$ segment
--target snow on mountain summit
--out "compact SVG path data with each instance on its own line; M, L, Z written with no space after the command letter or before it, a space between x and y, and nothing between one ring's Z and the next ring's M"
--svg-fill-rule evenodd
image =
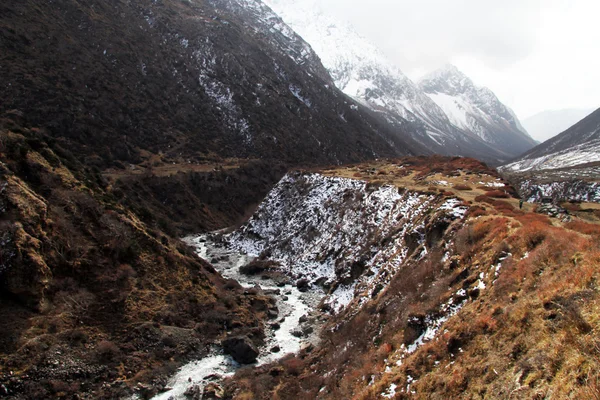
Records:
M429 76L432 87L431 93L412 81L374 45L358 33L349 23L341 22L323 12L316 0L264 0L286 23L308 42L332 77L336 86L346 94L372 109L394 126L410 124L416 127L412 138L439 154L471 156L489 161L510 159L534 146L535 142L525 133L514 114L495 97L489 89L475 87L471 80L454 67L449 65Z
M431 73L420 80L419 85L424 92L443 109L453 123L460 128L474 133L487 142L506 152L523 152L534 146L535 142L524 129L513 111L502 103L491 90L485 87L479 87L469 78L456 67L452 65L447 65Z

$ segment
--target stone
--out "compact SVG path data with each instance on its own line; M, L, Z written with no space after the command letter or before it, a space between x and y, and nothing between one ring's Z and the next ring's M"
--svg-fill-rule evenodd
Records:
M280 325L279 323L275 322L271 324L270 325L271 329L275 330L279 330L281 326Z
M308 291L310 287L310 284L308 280L309 279L303 278L296 282L296 286L299 291L304 292Z
M299 329L295 329L290 332L292 336L298 337L299 338L303 336L303 332Z
M202 396L202 400L212 400L223 399L224 395L224 390L219 384L212 382L205 386Z
M235 361L241 364L251 364L255 362L259 354L258 350L250 340L248 337L237 336L225 339L222 344L225 353L231 355Z
M184 396L189 399L194 400L201 400L202 398L202 393L201 389L199 385L193 385L189 387L188 388L184 393Z

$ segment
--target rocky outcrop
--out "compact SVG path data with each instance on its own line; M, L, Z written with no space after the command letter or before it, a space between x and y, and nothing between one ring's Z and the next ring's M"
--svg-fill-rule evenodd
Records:
M262 259L276 261L281 271L295 278L297 287L302 290L321 287L329 291L324 306L338 312L352 302L355 297L368 298L375 296L385 288L398 268L412 257L421 258L430 249L446 246L440 240L453 221L462 218L467 209L454 199L406 190L390 185L378 185L359 180L325 176L315 173L290 173L273 189L249 221L238 230L225 238L230 245Z

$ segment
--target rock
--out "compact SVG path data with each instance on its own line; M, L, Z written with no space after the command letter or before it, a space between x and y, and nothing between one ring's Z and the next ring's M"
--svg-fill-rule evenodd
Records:
M139 394L143 398L150 398L155 396L158 392L158 391L154 386L141 383L138 383L138 384L135 389Z
M236 336L238 337L232 337L225 339L222 343L223 348L226 354L231 355L236 362L243 364L250 364L255 362L259 354L259 352L249 338L244 336L244 337Z
M308 325L309 326L304 326L302 329L302 333L306 336L307 336L314 332L314 328L312 326Z
M304 323L308 321L308 316L306 315L302 315L299 319L299 323Z
M278 317L278 313L277 311L273 309L269 309L267 312L267 315L269 319L276 319Z
M264 289L264 294L267 295L279 295L281 294L281 290L279 289L266 289L265 291Z
M224 396L224 391L222 387L218 384L213 382L207 385L204 389L202 396L202 400L211 400L222 399Z
M310 284L308 280L309 279L303 278L296 282L296 286L299 291L304 292L308 291L310 287Z
M184 396L189 399L196 400L201 400L202 398L202 393L201 389L199 385L192 385L184 392Z
M299 338L303 336L303 332L299 329L295 329L290 332L292 336L298 337Z
M283 297L282 295L281 299L284 301L288 301L289 299L289 297L284 295Z
M280 325L279 323L275 322L271 324L270 325L271 329L275 330L279 330L281 326Z
M301 352L310 353L313 349L314 351L314 345L311 343L303 343L300 349Z
M275 346L271 348L271 352L273 353L277 353L281 351L281 350L280 346Z

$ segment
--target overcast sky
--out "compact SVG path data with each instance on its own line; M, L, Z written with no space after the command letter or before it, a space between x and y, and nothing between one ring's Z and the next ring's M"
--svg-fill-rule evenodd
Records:
M413 80L448 62L455 65L480 85L489 87L523 119L543 110L569 108L600 108L600 0L356 0L320 0L320 5L327 13L353 24L358 32L375 44Z

